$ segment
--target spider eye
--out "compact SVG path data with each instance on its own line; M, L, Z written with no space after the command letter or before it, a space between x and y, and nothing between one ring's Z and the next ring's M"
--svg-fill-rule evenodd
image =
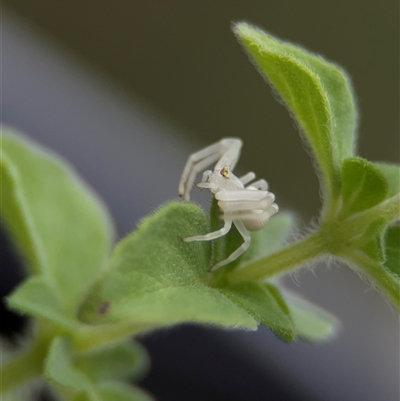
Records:
M224 178L228 179L229 177L229 168L228 166L224 166L220 171L220 173Z

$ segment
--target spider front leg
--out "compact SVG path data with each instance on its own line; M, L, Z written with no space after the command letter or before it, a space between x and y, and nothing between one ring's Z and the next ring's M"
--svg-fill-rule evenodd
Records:
M249 233L242 221L238 220L234 220L233 222L241 236L243 237L244 241L241 246L237 249L225 259L212 266L210 270L212 272L223 266L224 266L232 262L242 255L248 248L250 246L251 238Z
M224 226L220 229L216 231L203 235L194 236L186 238L184 238L185 243L186 242L201 241L208 241L216 239L221 237L227 234L231 228L232 224L232 220L225 220L225 222Z
M233 169L239 157L242 144L241 139L231 138L225 138L218 142L190 155L184 169L180 180L178 192L180 196L183 196L186 201L190 201L190 192L193 186L196 175L200 172L214 163L217 162L215 169L221 169L227 166L231 169Z

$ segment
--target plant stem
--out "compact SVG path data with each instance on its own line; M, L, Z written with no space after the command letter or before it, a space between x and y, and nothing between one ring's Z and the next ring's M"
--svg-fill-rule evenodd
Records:
M272 254L261 260L253 263L241 269L232 271L229 275L229 283L234 283L246 281L258 281L267 279L278 274L283 273L307 262L322 256L326 253L327 248L320 232L314 234L288 246L277 252Z
M0 367L0 394L4 393L9 390L28 381L38 377L42 374L42 366L44 355L43 347L39 346L33 346L32 348L10 360Z
M342 256L354 264L358 266L358 270L366 273L383 292L387 296L388 296L397 309L400 310L400 280L394 280L393 276L390 272L383 268L379 262L372 259L363 252L355 250L350 250Z
M387 276L390 272L385 272L379 264L354 248L349 246L354 238L358 237L374 219L382 218L389 222L399 219L400 205L400 195L397 194L373 208L362 212L341 221L333 221L322 225L317 232L270 255L241 269L235 270L229 273L229 283L232 284L245 281L261 281L286 272L317 258L328 255L343 257L360 266L393 301L398 308L400 307L400 294L398 286L394 284L393 278Z

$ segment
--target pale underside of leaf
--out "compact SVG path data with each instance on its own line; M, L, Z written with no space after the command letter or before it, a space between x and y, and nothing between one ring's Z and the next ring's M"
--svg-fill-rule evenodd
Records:
M299 296L293 292L286 289L281 289L282 293L286 302L287 302L293 322L296 335L300 338L306 341L313 342L329 341L336 336L341 326L336 317L317 306Z
M342 194L343 204L342 208L345 213L353 213L363 211L376 205L386 199L388 191L388 184L384 176L378 171L374 165L366 160L359 157L345 159L342 166Z
M386 163L379 163L375 162L373 164L378 171L384 176L387 182L388 186L388 190L387 197L389 198L399 193L400 191L400 167L398 164Z

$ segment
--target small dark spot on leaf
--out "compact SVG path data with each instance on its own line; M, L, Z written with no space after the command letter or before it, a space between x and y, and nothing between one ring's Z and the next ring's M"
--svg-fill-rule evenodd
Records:
M101 315L103 315L107 314L111 306L111 303L109 301L105 301L100 305L98 309L98 313Z

